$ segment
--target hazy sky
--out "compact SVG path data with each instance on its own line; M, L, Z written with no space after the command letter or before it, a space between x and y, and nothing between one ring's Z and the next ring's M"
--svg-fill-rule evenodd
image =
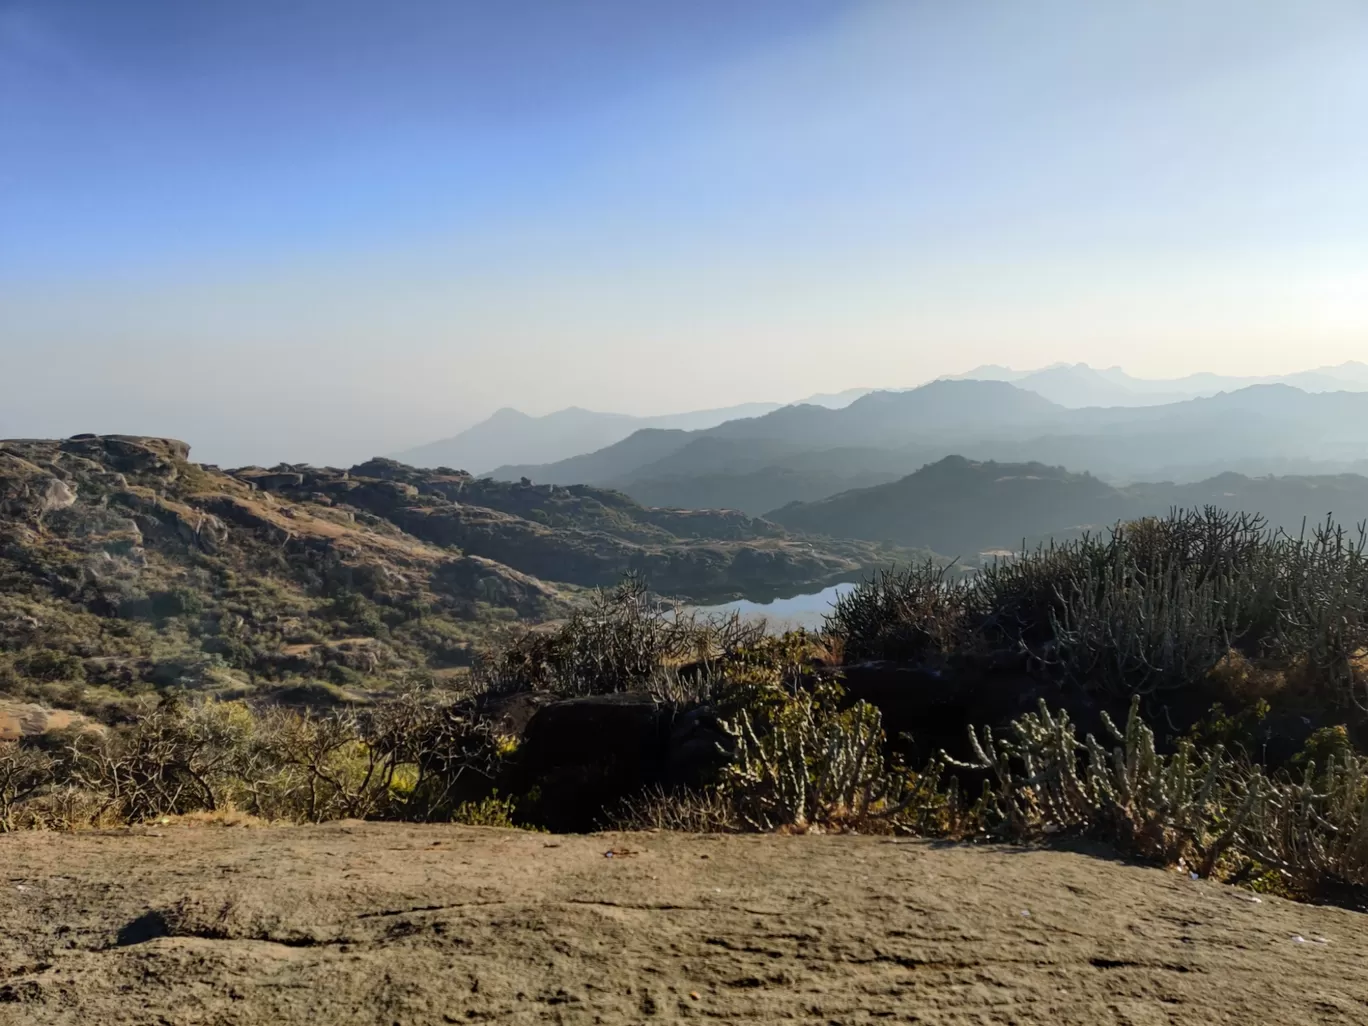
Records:
M1203 369L1266 374L1368 356L1368 4L1361 0L888 0L470 0L0 0L0 436L119 431L183 436L208 461L350 460L451 434L503 404L538 413L571 404L630 412L664 412L868 385L904 386L988 361L1024 366L1077 359L1156 377Z

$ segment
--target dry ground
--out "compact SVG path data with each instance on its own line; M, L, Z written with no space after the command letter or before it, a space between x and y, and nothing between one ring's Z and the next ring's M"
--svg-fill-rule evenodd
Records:
M1265 898L1171 873L1068 852L951 846L850 837L707 837L661 834L556 836L475 828L337 824L312 828L171 826L109 833L0 835L0 1024L234 1023L639 1023L676 1021L865 1023L1250 1024L1368 1023L1368 915Z

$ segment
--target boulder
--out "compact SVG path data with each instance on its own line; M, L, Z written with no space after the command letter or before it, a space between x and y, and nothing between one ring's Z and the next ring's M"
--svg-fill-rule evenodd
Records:
M555 832L583 832L598 828L610 812L629 796L663 780L666 748L661 707L647 694L612 694L556 701L538 710L528 723L519 754L517 792L536 794L535 807L523 810L539 824Z
M75 504L77 497L75 489L68 483L26 460L8 453L0 452L0 513L38 521L48 513L66 509Z
M621 693L553 701L537 705L525 728L510 792L536 795L535 806L522 810L530 819L555 832L582 832L605 827L624 801L648 788L695 787L713 778L721 761L722 747L730 742L710 708L680 710L644 694Z

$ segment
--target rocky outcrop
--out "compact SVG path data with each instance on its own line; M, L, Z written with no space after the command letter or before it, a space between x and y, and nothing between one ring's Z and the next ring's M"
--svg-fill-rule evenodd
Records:
M15 455L0 450L0 515L25 520L41 520L47 513L71 507L76 502L77 493L72 484L34 464Z

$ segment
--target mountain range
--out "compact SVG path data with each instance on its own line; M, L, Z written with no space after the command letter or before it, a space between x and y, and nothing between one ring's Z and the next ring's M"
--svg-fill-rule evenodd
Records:
M845 491L892 482L948 455L1015 463L1035 462L1087 470L1114 484L1146 480L1198 481L1229 470L1251 475L1368 472L1368 392L1308 392L1286 385L1257 385L1215 396L1149 406L1070 409L1005 381L941 380L903 392L873 392L840 409L796 405L698 431L642 431L598 451L545 465L519 465L497 468L493 477L562 484L583 483L620 490L647 505L739 509L757 516L795 501L809 502Z
M1356 457L1333 452L1283 454L1278 444L1219 454L1203 462L1118 451L1094 461L1094 453L1068 439L1076 427L1061 419L1056 438L1038 451L946 449L944 439L979 442L974 415L953 408L964 400L946 392L946 408L927 407L920 423L891 396L915 391L924 405L931 394L920 389L855 389L813 396L788 406L768 401L647 418L573 408L533 417L508 407L455 436L394 454L396 460L417 466L457 468L506 479L529 478L567 484L585 482L623 487L642 501L654 504L733 505L759 514L777 501L815 499L846 488L886 482L952 451L1013 460L1041 459L1091 468L1104 477L1177 476L1191 479L1231 468L1258 473L1353 469ZM1368 363L1351 361L1281 376L1241 377L1204 373L1169 379L1141 379L1116 367L1097 369L1084 364L1059 364L1025 372L991 364L937 380L1005 382L1063 409L1164 407L1261 385L1287 384L1303 392L1368 391ZM836 411L866 400L852 420L841 422L791 410L810 405ZM1042 434L1048 407L1038 404L1032 416L1020 418L1020 429ZM1000 419L988 426L996 442L1008 425ZM973 403L998 402L1001 396L984 390ZM705 437L709 441L676 458L676 453ZM694 479L680 492L680 475ZM1014 396L1007 401L1015 407L1026 401ZM893 419L879 431L880 416Z
M1234 376L1200 373L1172 379L1146 379L1130 375L1119 367L1096 369L1084 363L1070 364L1062 363L1031 371L1017 371L998 365L984 365L963 374L948 376L948 380L994 380L1010 382L1066 407L1159 405L1191 398L1207 397L1260 384L1285 384L1310 392L1368 390L1368 363L1349 361L1342 364L1277 376Z
M606 447L640 430L701 430L738 418L753 418L780 408L783 404L775 402L755 402L730 407L647 417L601 412L572 407L541 416L531 416L511 408L504 408L455 436L393 454L397 461L416 466L467 469L482 473L505 464L553 462ZM810 396L802 402L827 407L842 407L874 389L857 388L838 393Z

